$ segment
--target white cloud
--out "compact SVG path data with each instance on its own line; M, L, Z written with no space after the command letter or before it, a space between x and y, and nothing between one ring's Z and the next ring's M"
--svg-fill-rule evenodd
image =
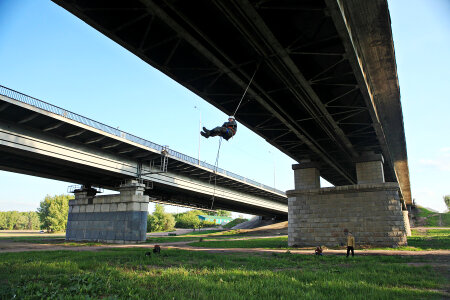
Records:
M440 149L439 148L439 152L443 152L449 155L450 155L450 147L445 147Z
M421 206L433 209L442 212L446 211L447 208L443 199L443 195L433 190L428 189L424 188L426 189L419 189L414 192L414 198L417 204Z
M439 153L436 158L430 159L429 158L425 159L420 159L419 162L422 165L434 167L440 170L446 171L450 171L450 147L447 147L439 149Z

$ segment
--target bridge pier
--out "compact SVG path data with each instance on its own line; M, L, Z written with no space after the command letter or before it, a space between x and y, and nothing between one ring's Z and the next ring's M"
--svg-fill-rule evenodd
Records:
M147 218L149 197L144 195L144 185L139 183L135 180L130 180L123 184L119 188L120 194L97 196L95 195L96 191L91 188L83 188L75 191L75 199L69 201L69 211L66 235L66 241L94 241L112 243L136 243L146 241Z
M288 246L315 246L319 245L332 246L342 245L346 240L343 231L347 229L354 234L357 245L364 245L397 247L407 243L406 237L409 230L408 211L402 211L402 204L400 198L400 189L398 183L385 182L383 171L383 159L382 155L371 154L362 156L356 163L357 178L358 183L354 185L340 186L325 188L320 188L319 173L318 166L312 162L302 162L293 166L295 181L295 190L287 191L289 216L288 227Z

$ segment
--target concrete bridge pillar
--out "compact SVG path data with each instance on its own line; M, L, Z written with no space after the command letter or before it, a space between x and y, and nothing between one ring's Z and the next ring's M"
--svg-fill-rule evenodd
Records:
M358 184L377 184L385 182L383 166L384 160L383 156L381 154L377 154L367 153L362 156L355 161L356 165L357 180Z
M320 175L317 164L308 160L309 161L301 161L300 164L296 164L292 166L294 171L295 189L309 189L320 188Z
M66 233L66 240L71 241L95 241L111 243L131 243L144 242L146 239L147 217L149 197L144 195L144 185L135 180L129 180L119 187L120 194L97 196L95 194L95 190L87 188L83 188L75 191L75 199L69 201L69 212Z
M297 183L297 179L303 177L295 174L296 171L305 174L318 174L318 171L314 172L308 171L302 164L293 166L295 176L295 190L287 191L289 215L288 242L289 246L316 246L320 245L333 246L343 245L346 241L343 229L348 229L355 237L356 243L360 245L385 246L390 246L394 247L406 244L406 235L410 225L405 223L398 183L385 182L383 171L383 160L382 155L363 155L356 163L357 179L359 183L352 185L320 188L320 185ZM314 176L307 176L310 180L303 180L309 183Z

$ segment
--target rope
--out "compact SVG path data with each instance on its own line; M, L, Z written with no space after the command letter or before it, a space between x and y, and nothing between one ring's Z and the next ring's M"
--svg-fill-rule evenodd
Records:
M212 198L211 210L213 210L213 208L215 197L216 188L217 180L217 173L220 150L223 137L220 137L218 150L217 153L214 171L214 186ZM260 64L258 64L246 88L235 111L233 115L234 116L235 116L250 86L259 68ZM211 180L213 175L211 175L210 178L209 183L211 183Z
M253 80L255 75L259 68L260 64L258 64L248 84L244 92L236 109L233 115L234 116L236 116L236 114L246 94L248 89L250 86Z
M211 210L213 210L213 206L215 198L216 187L217 179L217 175L218 163L219 159L220 151L222 140L224 138L220 137L219 141L219 145L216 158L214 172L214 186L212 200ZM211 183L211 179L213 175L211 175L210 178L209 183Z

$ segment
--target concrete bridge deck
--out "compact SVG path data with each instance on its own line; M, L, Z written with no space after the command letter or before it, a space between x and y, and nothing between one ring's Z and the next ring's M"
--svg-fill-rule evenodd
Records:
M223 209L259 215L287 216L287 199L285 193L228 171L221 169L178 152L63 109L4 87L0 85L0 169L10 171L82 184L91 184L118 191L120 183L127 179L140 178L147 186L145 193L157 201L174 204L210 209L212 204L212 195L215 196L213 209ZM167 171L161 171L161 161L167 156ZM216 173L217 185L212 184Z
M336 186L355 184L357 180L355 161L366 152L371 151L384 156L384 172L387 182L399 182L402 197L407 204L411 204L408 164L399 89L387 0L297 0L279 1L237 0L193 1L155 0L104 1L52 0L133 53L149 64L175 80L227 114L233 113L252 74L258 68L247 97L236 115L237 120L298 162L307 159L318 162L321 176Z

